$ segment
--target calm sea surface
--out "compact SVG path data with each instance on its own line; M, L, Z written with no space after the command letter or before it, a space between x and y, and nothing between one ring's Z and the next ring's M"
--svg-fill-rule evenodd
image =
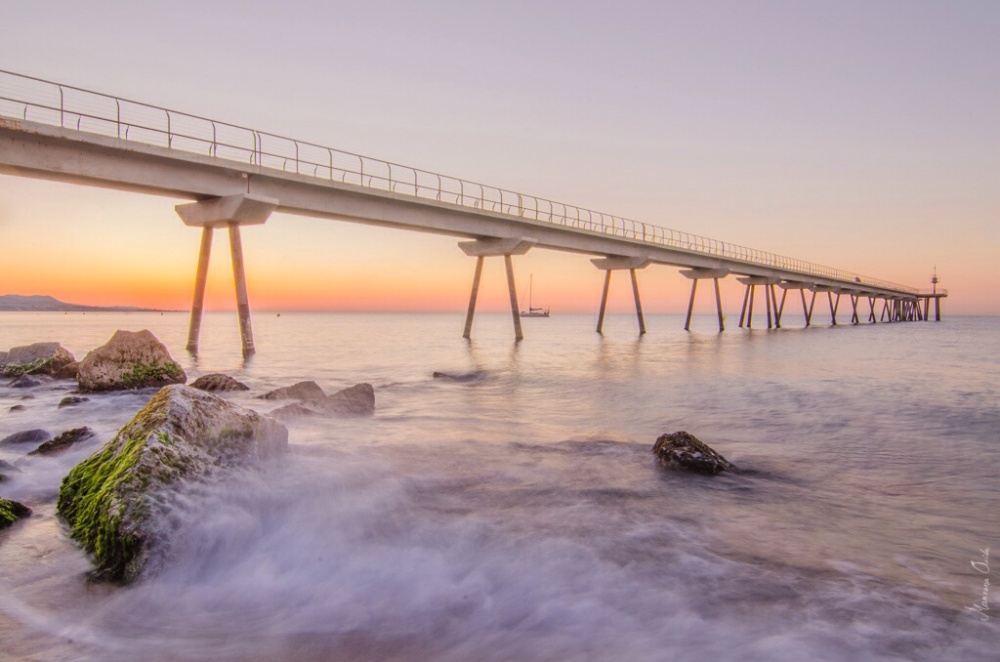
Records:
M462 315L256 314L257 356L241 361L235 315L206 315L200 356L185 353L186 314L2 313L0 349L43 340L60 341L80 358L120 329L154 331L192 378L224 371L252 388L229 399L266 413L277 406L254 395L312 378L329 392L363 381L376 387L376 417L292 421L289 457L254 478L189 489L177 496L176 515L184 524L165 572L125 589L86 583L87 559L66 536L53 505L62 476L117 431L153 393L96 394L78 407L56 409L75 383L59 382L26 391L0 384L0 437L39 426L54 434L86 424L102 438L58 458L24 458L24 448L1 447L0 457L21 469L0 485L0 495L28 503L36 515L0 535L0 659L83 660L997 660L1000 647L1000 318L945 317L943 322L713 332L714 318L700 318L688 335L679 316L649 316L641 340L633 316L611 316L598 337L592 315L523 320L526 339L515 345L509 315L479 315L471 343L461 339ZM663 470L649 452L658 434L685 429L710 444L745 471L711 478ZM465 383L431 378L433 371L478 374ZM986 598L990 611L968 608Z

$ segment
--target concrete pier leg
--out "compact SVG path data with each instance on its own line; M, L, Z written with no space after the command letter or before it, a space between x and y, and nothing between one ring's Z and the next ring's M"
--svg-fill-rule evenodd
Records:
M718 278L714 278L714 285L719 326L719 331L722 332L725 330L724 323L724 317L722 308L720 287Z
M611 270L606 270L600 307L596 331L601 335L603 332L603 323L605 316L607 302L611 278Z
M243 356L247 357L255 353L255 349L251 321L248 294L247 290L239 224L234 222L229 224L230 245L237 303L238 316L241 335Z
M875 297L868 297L868 301L870 306L870 312L868 320L871 323L878 323L875 315L875 301L876 301Z
M800 289L800 294L801 298L802 308L805 320L805 325L807 328L810 324L810 315L808 311L805 295L805 289ZM813 298L815 297L815 293L813 293Z
M832 325L836 326L837 324L836 315L839 304L840 295L838 293L836 304L835 304L832 292L828 292L828 299L830 306L831 315L832 321Z
M743 328L746 316L747 309L750 292L750 285L745 285L745 292L742 305L740 319L739 324L739 328Z
M767 326L768 330L772 328L772 309L771 292L769 286L766 284L764 284L764 290L766 302Z
M213 228L206 225L203 229L196 275L196 280L189 327L188 339L186 349L195 354L198 348L208 270L213 234Z
M935 301L935 321L937 322L941 321L940 306L940 298L936 296Z
M636 269L632 268L630 271L631 280L635 303L636 312L638 320L640 335L644 335L646 332L640 298L637 278Z
M512 259L510 255L504 255L510 299L513 320L515 335L515 339L519 341L523 339L523 335L517 297L512 263Z
M484 260L484 256L479 256L477 259L474 276L463 336L466 340L471 338L471 332L482 272Z
M851 323L855 325L859 324L859 318L857 310L858 296L854 295L850 295L850 299L852 304L852 314Z
M746 328L752 328L753 308L754 304L755 292L756 285L749 285L750 289L749 305L748 310L747 321Z
M694 278L696 279L692 279L692 288L688 306L686 319L684 329L685 331L689 331L690 323L693 311L693 307L694 303L697 286L698 279Z
M888 311L888 299L883 299L883 307L880 316L880 321L886 321L886 315ZM891 318L889 321L891 322Z
M785 311L785 299L788 295L788 290L781 290L781 306L778 305L778 299L774 293L774 284L771 287L771 296L774 300L774 327L780 329L781 327L781 316Z
M812 292L808 312L806 315L806 326L811 326L811 318L813 313L816 295L816 292Z

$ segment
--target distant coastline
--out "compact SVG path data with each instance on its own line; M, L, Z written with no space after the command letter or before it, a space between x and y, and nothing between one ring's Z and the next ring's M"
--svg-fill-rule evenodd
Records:
M180 312L173 310L158 309L127 306L92 306L63 302L48 295L27 295L7 294L0 296L0 312L162 312Z

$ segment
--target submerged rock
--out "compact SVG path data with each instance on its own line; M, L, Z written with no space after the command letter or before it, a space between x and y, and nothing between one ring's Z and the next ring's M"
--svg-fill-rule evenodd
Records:
M33 388L41 385L46 382L45 378L38 376L33 376L25 374L21 374L8 385L13 388Z
M685 431L680 431L675 433L661 435L654 444L653 451L664 465L672 467L685 469L708 475L714 475L724 471L732 471L736 468L722 456L702 441Z
M273 400L282 399L290 399L302 401L312 401L322 399L326 397L325 393L319 385L314 381L303 381L288 387L278 388L258 397L261 399Z
M67 396L60 401L57 408L61 408L73 406L89 401L89 398L80 396Z
M248 386L227 375L220 373L211 373L198 378L190 384L194 388L206 391L213 392L245 391L250 389Z
M373 386L367 383L361 383L342 390L322 399L305 403L318 408L324 413L336 415L359 416L370 416L374 414L375 408L375 398Z
M280 420L286 420L294 418L309 416L320 416L321 413L300 403L291 403L273 410L267 414Z
M462 382L469 382L478 381L484 378L487 372L483 370L476 370L465 373L449 373L436 371L431 375L435 379L439 379L447 381Z
M27 408L23 405L17 404L19 405L14 405L9 408L10 413L11 412L23 411Z
M172 523L168 513L171 494L183 484L215 477L227 469L258 466L263 459L278 455L287 449L287 429L275 420L226 401L214 395L182 385L165 386L113 439L71 470L62 483L56 509L71 527L71 534L96 561L95 579L130 582L162 565Z
M28 453L29 456L51 456L60 455L66 451L72 446L80 442L95 437L96 433L88 427L84 426L66 431L43 443L34 450Z
M0 440L0 447L9 445L30 444L37 444L45 441L51 438L50 432L40 429L33 429L19 432L8 436Z
M25 518L30 516L32 512L29 508L18 502L0 498L0 530L10 526L19 519Z
M81 390L86 392L134 389L186 382L186 376L182 368L172 359L164 345L148 330L133 332L118 330L105 345L89 352L79 365L77 380Z
M43 342L12 348L6 353L6 357L0 365L0 374L8 376L35 375L39 374L50 375L54 374L75 361L74 355L56 342Z

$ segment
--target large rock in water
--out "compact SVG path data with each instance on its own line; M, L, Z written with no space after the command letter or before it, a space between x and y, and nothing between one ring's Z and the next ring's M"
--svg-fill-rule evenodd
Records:
M173 361L164 345L148 330L133 332L118 330L105 345L89 352L79 365L77 379L81 391L101 391L134 389L186 382L186 376L180 365Z
M220 373L210 373L200 377L190 384L194 388L206 391L213 392L245 391L250 389L247 385L227 375Z
M282 387L259 396L260 399L274 400L279 399L290 399L302 401L309 401L318 400L326 397L325 393L319 385L314 381L303 381L287 387Z
M66 366L75 362L75 356L56 342L43 342L11 348L0 364L0 375L7 376L17 376L29 374L41 374L52 375L60 373Z
M673 433L661 435L654 444L653 451L664 465L686 469L703 474L714 475L724 471L732 471L735 467L722 456L706 444L687 432L681 431Z
M170 493L186 483L208 479L235 468L258 466L262 460L283 453L287 448L287 429L276 421L205 392L182 385L165 386L115 437L89 458L74 467L62 482L57 505L58 512L71 527L71 534L96 561L95 578L129 582L161 565L169 542L170 522L169 513Z

